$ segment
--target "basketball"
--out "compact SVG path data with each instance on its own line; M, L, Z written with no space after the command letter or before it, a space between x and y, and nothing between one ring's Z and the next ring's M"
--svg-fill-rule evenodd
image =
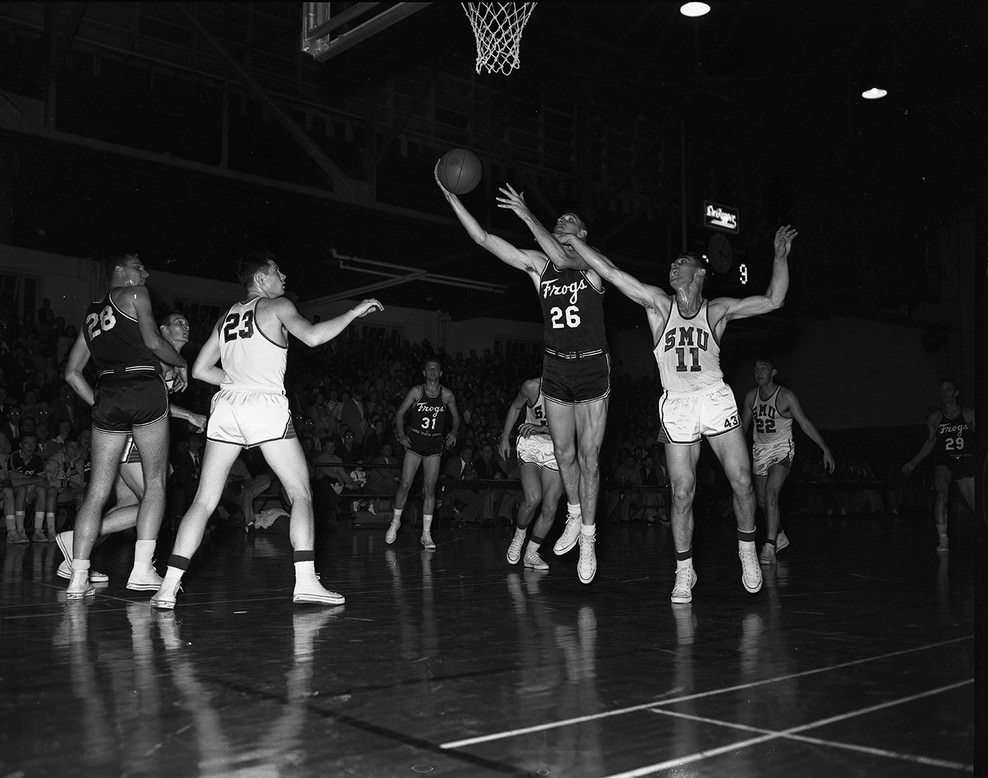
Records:
M461 148L451 150L445 153L440 160L437 172L440 183L450 192L457 195L469 193L479 184L482 176L482 167L479 158L471 151Z

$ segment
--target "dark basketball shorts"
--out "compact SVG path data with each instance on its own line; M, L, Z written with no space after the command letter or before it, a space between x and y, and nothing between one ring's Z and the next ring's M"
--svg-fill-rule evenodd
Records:
M94 404L92 410L92 427L102 432L127 434L134 428L155 423L168 416L169 403L167 387L158 373L152 369L119 374L106 374L99 377L94 394Z
M555 402L569 405L599 401L608 397L610 392L610 365L609 356L605 351L593 355L570 358L559 356L545 352L544 357L542 383L542 392L546 398Z
M954 480L974 477L974 458L969 456L967 457L954 457L946 456L938 459L935 464L938 466L943 466L948 468Z
M426 437L410 432L408 436L411 443L410 451L422 457L436 456L443 452L445 436L436 436Z

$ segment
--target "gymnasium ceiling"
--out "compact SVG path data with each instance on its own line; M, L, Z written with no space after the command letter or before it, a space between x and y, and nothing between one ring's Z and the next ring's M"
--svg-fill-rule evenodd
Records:
M898 0L894 2L711 2L711 14L696 20L679 15L679 2L539 3L523 35L520 69L508 76L474 73L474 39L459 3L433 3L322 63L300 51L302 3L0 3L0 242L80 257L118 248L136 249L152 269L230 280L233 258L256 247L274 249L301 301L326 296L376 296L386 303L446 311L456 320L481 315L537 320L540 316L528 279L473 246L431 181L434 161L447 148L469 146L485 160L485 181L463 200L484 225L524 247L533 243L516 218L494 207L497 184L508 180L523 189L536 217L551 222L562 208L575 207L591 222L591 242L643 280L662 283L670 257L684 245L701 248L712 234L701 225L701 205L707 199L740 209L741 233L730 238L735 266L719 282L728 291L742 261L761 292L776 225L790 222L801 229L793 259L792 312L882 310L902 319L942 293L942 278L926 247L957 212L977 207L983 193L986 11L982 0ZM859 93L874 82L887 86L889 97L868 103ZM361 273L343 256L372 260ZM334 14L356 4L332 4Z

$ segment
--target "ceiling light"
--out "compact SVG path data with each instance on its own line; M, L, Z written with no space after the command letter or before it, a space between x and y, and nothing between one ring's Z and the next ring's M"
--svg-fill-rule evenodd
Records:
M681 6L680 11L681 14L688 17L699 17L707 14L710 10L710 4L703 2L686 2Z
M877 100L887 96L887 90L876 86L874 86L861 93L862 98L869 100Z

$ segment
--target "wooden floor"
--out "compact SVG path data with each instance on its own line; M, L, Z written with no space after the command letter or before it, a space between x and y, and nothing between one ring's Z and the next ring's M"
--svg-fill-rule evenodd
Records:
M349 598L337 609L291 606L292 569L287 532L281 525L249 537L233 531L214 531L196 557L174 614L151 611L147 597L123 588L133 553L129 537L112 538L97 548L94 566L111 574L111 582L88 601L66 602L54 543L0 548L0 777L57 775L458 776L540 775L545 776L950 776L974 772L974 551L968 542L939 557L932 525L922 517L899 520L819 517L793 520L787 531L792 541L755 596L743 591L730 519L698 521L695 563L699 578L691 606L669 603L674 567L669 528L623 525L599 528L597 579L587 587L576 579L576 551L560 559L543 547L552 570L542 574L506 564L507 529L437 530L437 551L420 550L413 528L405 527L394 547L385 546L382 531L323 528L316 545L323 581Z

